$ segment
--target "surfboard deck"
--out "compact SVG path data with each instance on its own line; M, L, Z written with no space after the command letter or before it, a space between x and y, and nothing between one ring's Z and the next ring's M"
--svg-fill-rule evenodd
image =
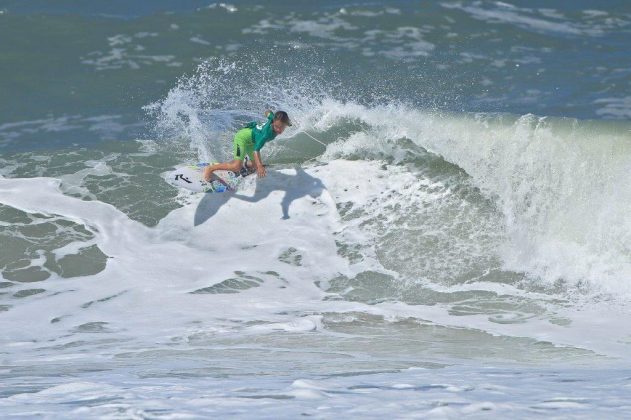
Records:
M244 176L251 174L252 172L242 174L238 174L231 171L220 170L213 172L213 178L208 182L203 179L203 170L210 163L199 163L195 165L185 165L178 167L167 175L166 181L177 187L186 189L194 192L209 193L220 193L237 190Z

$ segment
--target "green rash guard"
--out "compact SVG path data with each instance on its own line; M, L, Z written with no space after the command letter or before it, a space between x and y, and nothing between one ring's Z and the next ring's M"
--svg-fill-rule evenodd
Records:
M266 142L271 141L277 136L272 126L272 124L274 117L274 113L270 112L265 123L261 124L257 124L256 122L251 122L245 126L252 129L252 139L254 143L254 151L259 152L266 143Z

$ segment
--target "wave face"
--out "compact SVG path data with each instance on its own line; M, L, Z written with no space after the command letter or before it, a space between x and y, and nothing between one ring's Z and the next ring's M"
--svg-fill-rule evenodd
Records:
M291 95L283 88L267 91L269 102L297 116L297 127L292 128L290 140L276 142L272 152L275 161L296 163L314 159L325 162L341 159L383 161L406 167L453 199L442 201L428 212L424 204L402 194L390 216L386 207L371 209L387 219L395 219L409 227L399 232L391 225L375 247L390 250L384 253L417 261L418 270L406 268L413 277L439 279L449 282L466 281L493 267L520 273L547 284L580 286L588 284L596 290L617 294L628 294L631 219L626 217L631 191L625 177L631 164L631 127L628 123L523 115L445 112L422 109L399 103L369 106L335 99L323 89L312 84L297 84ZM194 149L201 157L213 160L228 153L229 137L225 136L227 126L238 127L239 123L256 118L256 114L244 114L248 101L224 94L225 86L235 87L248 71L223 63L215 67L202 65L196 76L183 80L165 99L146 108L157 120L158 134L172 146L173 133L189 133L179 147ZM432 239L443 244L422 246L419 240L427 230L442 233ZM217 97L223 98L221 112L198 105ZM205 127L218 124L221 142L215 140ZM470 268L465 261L485 261L476 269ZM419 255L434 258L429 265L420 262ZM450 253L457 255L458 260L444 259ZM396 238L396 244L387 244L387 238ZM460 242L450 242L456 232ZM322 138L328 143L325 150L320 143ZM437 270L428 276L431 265Z
M94 4L0 4L0 90L0 172L0 412L6 416L40 416L48 418L117 417L286 417L481 416L491 411L501 417L548 415L603 417L628 414L631 276L631 140L628 42L631 18L628 2L609 1L607 8L576 2L412 2L279 2L203 3L197 0ZM192 194L174 188L162 178L180 164L230 159L233 132L268 109L287 110L295 124L262 150L269 174L265 179L246 178L237 194ZM30 46L53 43L59 48L34 54Z
M368 108L337 104L327 104L328 118L355 119L371 127L360 139L338 140L325 153L326 157L377 156L395 160L404 153L411 153L406 159L422 159L424 153L433 153L467 173L469 181L491 200L501 213L505 240L498 250L504 268L525 273L550 282L561 280L576 284L586 281L609 292L628 294L631 244L629 235L631 219L626 214L631 198L631 188L625 179L631 164L631 125L544 117L496 115L449 115L406 108ZM418 151L406 151L406 143L411 142L422 149ZM481 221L476 217L461 222L478 226Z
M167 1L141 2L133 6L119 2L79 6L71 1L62 0L52 5L15 3L0 6L4 60L0 88L10 100L0 101L0 149L11 151L95 143L98 139L126 139L145 136L142 106L165 95L178 77L194 74L196 67L207 59L221 59L253 68L249 79L239 81L240 86L263 84L274 74L288 91L309 82L330 87L337 99L353 99L365 105L396 99L425 109L541 115L587 119L628 120L631 116L628 41L631 30L631 9L626 1L614 0L601 7L580 2L553 2L542 6L528 2L478 1L474 4L453 0L427 2L422 5L396 0L385 5L362 1L346 6L330 0L313 5L275 0L266 5L248 0L239 5L188 0L175 5ZM31 54L25 45L45 45L53 39L58 48ZM247 97L254 92L222 86L225 94ZM258 90L259 108L269 95Z

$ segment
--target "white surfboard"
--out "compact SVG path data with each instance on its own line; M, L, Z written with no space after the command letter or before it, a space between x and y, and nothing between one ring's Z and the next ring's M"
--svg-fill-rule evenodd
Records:
M167 175L166 180L171 184L177 187L184 188L194 192L208 192L217 193L229 191L236 191L243 177L231 171L218 170L213 173L213 177L210 182L206 182L203 178L203 169L210 164L206 163L199 163L195 165L186 165L178 167Z

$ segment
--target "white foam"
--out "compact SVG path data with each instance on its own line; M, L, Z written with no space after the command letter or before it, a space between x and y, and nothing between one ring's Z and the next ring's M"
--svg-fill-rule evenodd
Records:
M103 161L88 161L84 162L87 167L72 174L68 174L60 176L61 184L61 190L68 194L77 194L84 197L88 197L92 199L96 199L96 196L90 192L87 188L83 186L84 179L88 176L105 176L111 174L113 170L104 162L109 160L114 159L119 155L113 154L104 158Z
M138 70L142 67L159 63L165 63L167 66L172 65L179 66L180 62L174 61L175 55L155 54L156 55L143 54L137 54L137 52L144 51L145 47L136 41L141 39L157 37L158 33L148 32L139 32L132 35L122 34L117 34L107 38L109 51L93 51L81 58L81 63L92 66L98 71L113 70L127 67L134 70Z
M198 36L193 36L195 37L191 37L190 40L191 42L199 44L209 46L207 45L211 45L211 43L205 40Z
M540 118L530 115L515 119L480 115L462 116L428 113L410 109L381 107L370 109L356 106L329 102L322 105L326 113L320 117L320 124L331 125L335 119L357 119L369 124L371 130L351 135L330 146L323 158L340 158L355 153L396 157L401 151L395 143L401 138L407 138L463 168L489 197L498 197L504 215L509 240L501 252L506 268L530 273L552 282L560 278L577 283L587 280L595 287L616 294L630 294L628 280L631 276L631 263L627 258L631 246L629 218L624 216L631 203L631 190L628 183L621 183L631 164L629 147L631 131L601 128L586 121L584 129L578 122Z
M301 375L289 380L271 379L265 376L252 376L244 388L242 381L229 378L147 378L142 381L121 372L106 378L116 385L93 381L75 381L49 387L39 392L24 393L0 400L4 414L53 418L76 417L152 417L158 409L162 417L181 418L250 416L254 409L259 417L270 418L303 416L380 418L385 416L396 417L450 418L466 415L472 416L529 417L534 412L568 417L607 416L614 410L619 415L627 415L630 409L624 391L625 374L621 372L559 371L497 367L482 369L460 366L443 369L423 369L355 376L334 376L315 380ZM392 386L403 380L413 388Z
M453 316L449 314L450 305L417 306L394 302L371 305L355 302L322 300L325 295L313 282L336 277L341 273L350 276L368 268L383 270L374 257L364 263L352 265L338 254L335 242L336 232L348 231L353 225L340 224L335 202L357 201L358 205L379 195L386 185L396 189L406 185L388 184L394 179L413 178L400 168L392 172L391 178L381 176L380 162L350 162L337 160L304 172L291 170L272 171L264 181L245 185L239 196L222 202L219 195L195 196L190 204L172 212L153 229L131 220L112 206L96 201L84 201L60 194L58 179L0 179L0 202L26 211L60 215L90 228L100 249L109 257L106 269L94 276L56 283L48 281L43 285L49 292L65 292L39 300L24 301L4 314L1 322L7 340L16 342L57 337L67 329L91 322L107 322L109 330L132 334L135 340L153 342L157 336L181 335L182 326L209 318L257 322L247 330L259 334L274 332L301 333L322 330L320 315L301 316L306 313L344 313L357 311L384 317L393 321L407 318L422 319L446 326L481 330L500 335L529 337L562 345L572 345L619 357L627 355L626 329L613 327L624 325L629 315L623 307L611 308L606 305L583 305L579 313L571 308L557 308L558 315L571 320L571 329L536 317L520 324L492 322L487 315ZM243 271L254 285L236 294L188 294L242 275L234 272ZM283 262L279 257L291 247L301 256L300 264ZM88 302L100 300L117 294L117 299L79 309ZM34 310L39 314L38 319L29 321L29 329L20 327ZM50 320L60 317L61 321L51 325Z
M386 14L398 14L398 9L386 9L378 12L353 10L349 12L345 7L339 13L326 15L314 20L297 19L293 14L284 19L280 18L273 23L268 19L264 19L252 26L243 30L243 34L255 34L264 35L276 31L288 31L309 36L316 40L310 43L320 43L322 39L328 41L327 45L333 45L337 48L352 50L362 49L362 54L369 56L379 55L394 60L404 60L408 61L429 55L435 48L434 44L424 39L424 33L428 32L430 28L419 28L411 26L402 26L391 30L373 29L365 31L363 39L351 35L359 28L342 18L349 15L353 16L370 17ZM305 45L310 45L305 40Z
M88 369L36 379L27 393L20 388L21 374L17 371L8 385L19 392L0 400L0 409L8 415L68 417L154 416L157 410L169 417L211 417L256 412L263 417L275 417L281 412L292 418L303 413L356 416L423 415L529 414L533 406L573 415L586 409L603 413L612 406L625 411L622 390L628 375L618 371L600 374L584 370L570 392L564 380L573 380L573 373L555 365L555 371L475 367L475 362L444 369L418 369L363 375L378 366L406 366L397 350L402 344L385 335L381 354L350 333L328 331L324 314L346 314L349 321L376 315L393 324L416 319L419 326L448 327L463 333L462 340L481 331L506 337L524 337L560 345L574 345L628 361L628 328L630 317L627 307L592 304L556 306L554 310L571 320L569 325L553 324L543 317L516 324L494 323L487 315L453 316L448 305L411 305L390 301L372 304L332 299L313 282L342 275L353 276L361 269L339 255L335 241L341 231L363 231L340 217L335 204L353 201L361 209L380 197L382 190L407 191L425 181L402 166L385 167L381 161L347 161L334 157L335 144L329 151L329 163L304 169L270 170L267 179L245 183L239 198L210 194L191 197L191 203L171 212L154 229L135 222L112 206L98 201L85 201L60 193L60 181L48 178L0 179L0 202L30 212L59 215L84 225L93 232L95 244L109 257L105 271L89 277L39 282L48 293L33 299L22 299L0 317L1 339L8 365L65 371L85 363ZM359 364L359 371L351 365L337 375L304 374L316 362L335 359ZM234 293L189 293L237 278L251 287ZM242 373L241 364L253 363L248 376L226 377L224 371ZM388 115L385 109L369 111L351 107L378 122L371 112ZM341 347L312 346L322 340L334 340ZM291 248L301 259L278 259ZM424 200L440 199L440 192L418 196ZM343 107L326 108L335 115L346 115ZM479 284L502 293L514 293L510 289ZM418 342L408 349L412 353L428 343ZM441 290L467 290L467 284ZM454 128L443 120L447 134ZM418 113L403 116L418 121ZM102 372L93 371L104 365L108 368Z
M75 308L83 303L131 289L119 298L118 306L131 299L151 300L139 305L133 305L139 312L134 317L137 330L147 332L157 326L142 313L155 307L163 309L180 307L181 303L172 300L171 292L162 293L158 290L172 290L185 295L192 302L206 302L211 295L186 295L187 292L202 288L232 276L235 269L261 271L276 269L286 279L296 279L298 273L312 273L306 277L332 277L340 263L321 266L318 259L329 255L336 259L335 245L330 235L320 235L315 232L330 230L334 215L331 211L330 199L326 191L320 198L321 217L314 217L311 190L306 190L303 194L293 190L296 199L291 202L288 211L289 219L282 221L283 209L279 204L282 200L284 184L278 185L280 191L270 191L270 198L256 204L257 218L246 216L254 210L254 204L234 199L226 204L213 216L204 221L204 214L196 217L202 222L195 228L196 211L203 213L204 209L199 196L196 203L177 210L161 221L157 229L150 229L128 219L125 215L109 205L94 201L83 201L62 195L57 191L59 180L33 178L29 179L13 179L1 186L2 202L27 211L61 214L67 219L92 226L99 248L110 257L106 270L84 281L81 291L58 298L51 297L42 315L42 323L32 330L43 334L48 329L50 320L60 315L56 301L63 301L67 311L77 317L76 324L84 323ZM253 294L246 291L240 294L244 305L235 306L226 301L218 303L224 316L249 316L253 308L264 303L260 291ZM271 259L267 268L262 264L252 265L252 261L264 261L269 254L278 255L290 246L301 251L315 246L315 252L304 253L301 267L290 266ZM285 323L278 323L271 329L280 328L288 330L312 330L315 324L307 319L298 319ZM297 282L295 292L301 291L294 299L298 302L302 299L321 296L321 292L311 284L305 284L306 290ZM11 310L11 317L33 310L28 303ZM21 188L38 189L37 195L23 195L18 192ZM246 215L238 229L233 222L234 214ZM277 182L286 183L291 176L280 173ZM12 339L17 340L25 333L17 329ZM257 222L258 217L269 221L265 226ZM267 182L274 186L275 177L272 173ZM178 254L178 264L174 266L171 257ZM118 323L101 313L102 320ZM265 295L276 292L271 284ZM209 257L209 252L219 255L216 259ZM193 317L199 319L202 315L198 310ZM145 255L140 265L138 255ZM271 305L269 309L274 312L277 305ZM132 326L125 320L128 329ZM310 183L304 188L312 188Z
M358 28L336 16L329 16L314 20L299 20L295 19L290 22L290 31L300 33L305 33L310 36L334 40L340 40L343 39L336 35L336 33L341 30L346 31L352 31Z
M0 124L0 132L6 139L11 140L29 136L33 134L66 132L78 129L86 128L91 131L95 131L103 136L112 136L117 134L128 128L139 124L124 124L120 122L121 115L102 115L87 117L78 114L74 115L66 115L58 117L52 117L41 119Z
M229 13L234 13L238 11L237 7L231 4L221 2L223 3L213 3L207 6L206 5L206 9L213 9L217 8L222 9Z
M321 322L322 316L307 316L299 319L295 319L289 322L274 322L267 324L261 324L250 327L249 330L260 332L280 331L295 332L315 331L322 328Z
M388 58L399 60L408 60L429 55L435 48L435 45L423 38L424 30L416 27L404 26L391 31L373 29L365 32L366 36L363 41L368 45L364 47L363 55L381 55ZM384 44L390 46L384 49Z
M602 107L595 111L597 115L606 117L624 119L631 119L631 96L624 97L601 98L594 101L594 103Z
M497 2L493 5L486 5L479 2L468 3L466 2L442 2L442 6L449 9L457 9L465 12L475 19L491 23L500 23L513 25L538 32L547 33L554 33L568 35L576 35L599 36L603 34L606 30L612 27L606 24L600 25L571 21L557 11L550 9L538 9L520 8L510 4L506 3Z

